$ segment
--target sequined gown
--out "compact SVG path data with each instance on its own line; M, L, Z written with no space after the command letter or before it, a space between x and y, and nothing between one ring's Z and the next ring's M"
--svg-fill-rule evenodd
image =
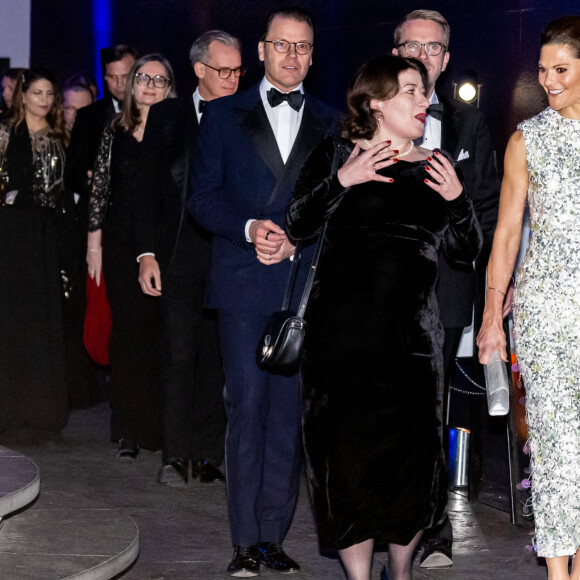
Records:
M550 107L537 116L520 124L525 142L529 180L528 199L532 233L528 252L517 274L514 307L516 350L526 390L526 408L532 471L532 494L538 555L545 557L573 555L580 545L580 121L564 118Z
M287 217L288 233L299 240L313 235L329 215L327 238L317 274L317 281L305 316L308 324L302 368L303 432L308 476L317 518L320 542L328 548L343 549L371 538L406 545L420 530L441 520L441 497L447 495L447 477L441 437L442 358L443 333L435 294L440 246L452 261L467 264L477 257L481 244L481 234L469 197L464 193L450 203L424 184L426 161L400 162L381 172L394 178L392 185L371 181L345 190L331 171L334 141L327 139L316 148L302 170ZM343 163L354 147L351 142L340 139L336 143Z
M47 433L58 433L66 422L68 415L68 396L63 325L63 297L61 270L69 267L63 249L73 245L61 227L68 212L74 212L74 203L63 187L64 148L61 140L51 137L49 127L30 134L24 120L17 128L0 122L0 161L7 201L0 211L0 432L27 431Z

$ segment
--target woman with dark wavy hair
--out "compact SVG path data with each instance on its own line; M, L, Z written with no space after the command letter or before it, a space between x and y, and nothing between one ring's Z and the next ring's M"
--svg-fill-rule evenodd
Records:
M67 273L74 264L74 245L66 233L69 217L74 220L75 208L72 196L68 196L63 185L63 167L68 136L64 124L61 100L53 74L46 69L32 68L20 73L17 79L8 117L0 123L0 178L2 234L0 309L0 388L11 391L0 395L0 431L5 425L24 426L57 433L65 424L68 411L62 320L62 284L68 277Z
M111 439L119 444L118 459L128 461L137 457L140 447L151 450L160 449L158 378L158 362L160 327L160 316L156 299L143 294L138 283L138 266L133 252L132 207L140 193L136 188L138 163L143 135L150 106L166 98L176 96L173 71L168 61L158 53L140 57L133 65L126 84L122 110L104 130L95 165L89 205L89 225L87 259L89 275L100 285L101 271L106 275L107 294L111 308L112 332L109 347L112 386L109 394L112 412L111 423Z
M308 326L302 363L303 431L307 470L322 545L338 550L349 580L370 580L374 540L389 544L389 580L409 580L412 557L423 530L442 519L440 496L447 493L447 477L442 442L441 402L443 373L443 333L435 294L439 248L456 263L471 264L481 248L481 233L470 201L451 161L443 152L417 148L412 141L423 134L428 100L425 95L426 70L420 61L389 55L376 58L363 65L347 97L349 111L340 136L327 138L314 150L303 168L287 213L287 229L292 238L306 241L317 234L325 221L328 225L314 292L306 313Z

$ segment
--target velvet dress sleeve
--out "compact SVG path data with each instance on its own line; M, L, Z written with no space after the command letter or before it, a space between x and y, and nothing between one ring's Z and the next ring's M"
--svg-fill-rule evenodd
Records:
M336 173L332 173L333 160L336 146L336 151L340 161L338 166L342 165L344 159L349 153L346 146L346 141L333 137L325 137L312 152L302 168L286 213L286 227L290 237L296 240L305 240L314 236L339 205L344 195L349 188L344 188L339 181Z
M443 251L450 262L459 265L469 265L479 256L483 243L483 235L473 207L473 203L464 190L456 199L447 202L448 218L448 225L442 243Z

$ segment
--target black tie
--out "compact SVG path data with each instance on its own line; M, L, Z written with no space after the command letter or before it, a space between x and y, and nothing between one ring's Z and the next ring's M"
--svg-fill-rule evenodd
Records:
M205 106L206 106L206 101L202 99L200 99L198 103L198 110L200 114L203 114Z
M444 109L442 104L441 103L437 103L429 106L427 110L427 113L433 117L434 119L441 120L443 116Z
M299 111L304 100L304 96L298 89L289 93L283 93L272 87L267 93L268 102L272 107L276 107L285 101L287 101L290 107L296 111Z

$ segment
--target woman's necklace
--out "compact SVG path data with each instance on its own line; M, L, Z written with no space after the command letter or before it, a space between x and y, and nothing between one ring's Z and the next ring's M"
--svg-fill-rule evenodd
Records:
M413 141L409 141L409 148L405 151L397 155L397 158L401 158L406 156L410 154L414 148L414 146L415 146ZM373 146L369 140L365 139L364 141L368 148L374 147Z

